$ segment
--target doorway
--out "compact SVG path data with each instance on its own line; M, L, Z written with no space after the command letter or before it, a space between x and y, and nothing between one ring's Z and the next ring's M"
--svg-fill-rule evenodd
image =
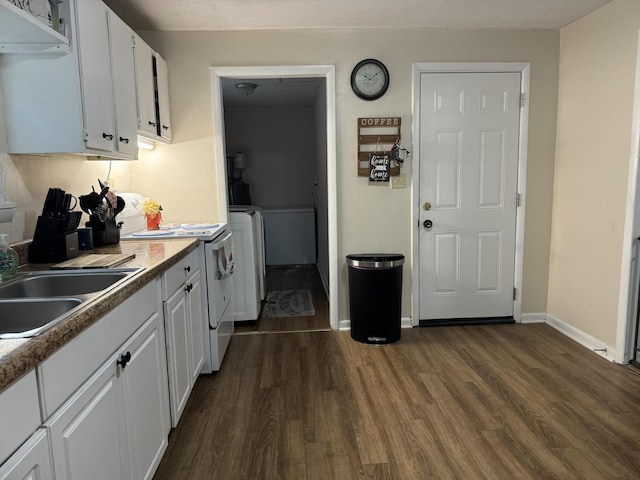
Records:
M470 321L520 321L523 248L528 104L528 64L415 64L414 69L414 174L413 184L414 226L414 288L413 325L429 325L438 322L466 323Z
M328 310L331 329L338 329L337 258L337 239L336 226L337 222L336 191L335 98L335 67L331 65L320 66L244 67L212 67L211 71L214 136L214 150L217 179L218 201L221 210L220 215L222 221L226 221L229 200L227 184L227 157L237 152L228 152L225 140L225 132L223 82L229 79L240 80L252 79L256 81L289 81L318 78L322 79L324 87L322 100L326 129L322 132L324 140L322 148L326 163L318 173L319 181L324 182L323 201L319 208L322 228L318 228L320 241L325 243L318 248L318 270L324 286L331 300Z

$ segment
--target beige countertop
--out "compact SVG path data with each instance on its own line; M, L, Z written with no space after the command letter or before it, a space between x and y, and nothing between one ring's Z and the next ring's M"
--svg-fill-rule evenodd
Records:
M115 268L143 267L144 269L122 284L83 304L80 309L52 328L35 337L23 339L14 339L0 340L0 392L29 371L125 300L168 269L196 248L199 242L195 239L149 240L124 241L119 244L110 245L83 252L83 254L93 253L112 254L116 253L135 254L135 258ZM21 267L21 271L49 270L49 264L28 264Z

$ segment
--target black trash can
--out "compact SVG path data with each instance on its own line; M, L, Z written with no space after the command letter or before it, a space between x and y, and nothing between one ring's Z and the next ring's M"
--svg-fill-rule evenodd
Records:
M351 337L357 341L369 344L387 344L399 341L401 334L402 267L405 257L401 254L351 254L346 256L348 266L350 313Z

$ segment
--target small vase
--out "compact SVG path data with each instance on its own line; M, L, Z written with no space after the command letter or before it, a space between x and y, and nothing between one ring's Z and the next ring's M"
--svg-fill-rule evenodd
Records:
M154 215L146 214L147 231L158 230L159 226L162 220L161 214L159 213L158 213Z

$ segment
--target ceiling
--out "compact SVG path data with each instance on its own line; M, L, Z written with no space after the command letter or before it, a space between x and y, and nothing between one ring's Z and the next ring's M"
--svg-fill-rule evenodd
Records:
M419 28L452 28L456 29L511 28L559 29L610 2L612 0L104 0L133 30L180 31L242 30L386 29ZM224 106L279 107L312 106L322 79L250 79L222 79ZM243 81L259 85L253 95L245 96L236 91L235 84Z
M441 28L529 28L558 29L610 2L612 0L104 0L107 4L135 30L183 31L212 30L288 30L292 29Z

